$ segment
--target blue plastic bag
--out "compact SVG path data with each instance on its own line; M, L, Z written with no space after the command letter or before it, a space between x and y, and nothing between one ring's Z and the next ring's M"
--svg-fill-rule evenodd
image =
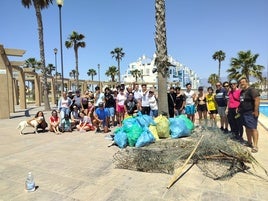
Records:
M191 132L187 127L185 121L181 118L170 118L169 120L170 124L171 138L177 138L189 136Z
M153 135L149 129L148 128L144 128L143 131L139 137L135 145L135 147L141 147L152 143L156 140L155 139Z
M122 128L118 130L116 130L117 132L115 133L114 140L115 144L116 144L119 146L117 147L124 148L128 145L128 140L127 135Z

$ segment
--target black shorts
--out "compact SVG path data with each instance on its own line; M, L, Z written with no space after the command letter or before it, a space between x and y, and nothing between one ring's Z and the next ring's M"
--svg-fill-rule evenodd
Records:
M202 112L207 111L207 107L206 104L202 104L204 105L197 105L197 111L201 111Z

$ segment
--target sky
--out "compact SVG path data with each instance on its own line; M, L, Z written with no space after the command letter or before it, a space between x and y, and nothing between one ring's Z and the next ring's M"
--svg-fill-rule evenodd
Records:
M268 69L268 0L262 0L173 0L166 0L166 22L168 55L196 72L201 79L207 78L213 73L218 73L218 62L212 59L212 55L217 51L221 50L226 53L226 57L222 64L221 77L227 75L226 71L230 66L231 58L236 58L239 51L251 50L252 54L259 54L256 64L261 65ZM66 49L64 43L73 30L85 36L86 47L78 49L80 79L91 79L87 74L88 69L94 68L98 74L97 64L100 64L100 80L107 80L105 73L110 66L117 66L117 63L110 53L115 47L122 47L125 55L121 62L121 74L126 72L129 63L137 61L143 54L151 58L156 50L154 41L155 31L155 0L65 0L62 9L62 32L64 77L69 77L69 72L75 68L74 49ZM27 8L23 7L20 0L1 1L0 11L1 15L0 43L6 48L22 49L27 51L22 57L10 57L10 61L21 61L33 57L40 60L37 24L34 7ZM55 65L55 55L53 49L58 48L56 70L61 73L59 10L55 0L52 5L42 11L46 65L51 64ZM266 77L267 70L263 71ZM95 75L94 80L99 78Z

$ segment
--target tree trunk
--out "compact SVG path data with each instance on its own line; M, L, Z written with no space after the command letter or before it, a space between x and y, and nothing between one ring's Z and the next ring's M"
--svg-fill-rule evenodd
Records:
M44 106L45 111L51 110L48 95L48 88L46 71L45 64L45 56L44 47L43 30L42 17L41 13L41 9L37 1L34 1L33 0L36 13L37 20L38 26L39 41L40 53L41 64L43 83L42 81L44 92Z
M118 60L118 81L120 85L121 83L121 78L120 65L120 59L118 58L117 62Z
M156 56L155 63L157 68L158 78L158 102L159 112L160 114L164 112L164 113L168 114L168 110L167 91L167 82L168 64L169 66L167 52L166 40L166 36L165 15L165 0L155 0L156 24L156 33L155 37L156 51Z
M76 77L75 75L76 83L76 88L78 91L79 87L79 78L78 63L78 48L76 47L74 47L75 55L76 70L76 75L75 73ZM74 46L77 46L75 43Z

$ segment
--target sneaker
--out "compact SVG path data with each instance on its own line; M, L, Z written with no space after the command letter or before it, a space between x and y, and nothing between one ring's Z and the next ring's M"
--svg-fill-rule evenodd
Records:
M97 128L96 131L96 133L101 133L102 132L101 129Z
M224 134L228 134L229 132L227 128L223 130Z

